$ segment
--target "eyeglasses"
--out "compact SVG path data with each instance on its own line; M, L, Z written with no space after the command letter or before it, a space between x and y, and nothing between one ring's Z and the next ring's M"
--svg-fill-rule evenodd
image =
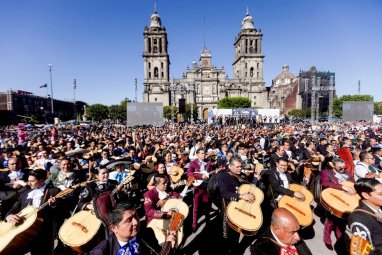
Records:
M368 159L375 160L375 158L371 157L373 158L365 158Z

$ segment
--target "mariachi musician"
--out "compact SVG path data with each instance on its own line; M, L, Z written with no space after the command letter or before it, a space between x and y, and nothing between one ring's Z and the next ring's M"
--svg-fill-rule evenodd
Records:
M197 158L189 163L190 165L187 171L187 177L193 176L197 180L202 180L202 184L198 186L194 186L194 193L193 214L192 229L194 233L198 227L197 223L198 219L199 210L204 204L205 214L206 220L209 220L209 211L211 204L208 197L207 186L209 175L212 169L212 165L210 161L205 162L205 152L203 148L199 148L196 152Z
M78 206L81 210L86 209L93 209L92 204L92 199L98 194L108 191L112 191L118 187L118 191L113 195L117 202L123 200L125 194L124 194L122 190L124 185L119 186L117 181L109 179L109 170L105 167L101 168L97 168L93 171L96 178L97 179L92 182L87 183L80 195L80 201Z
M287 161L283 158L279 158L276 164L276 169L271 170L262 176L266 187L266 195L267 199L262 204L264 212L264 215L270 215L283 195L286 195L291 197L295 197L301 200L305 200L305 197L303 193L299 191L294 191L289 189L289 185L293 182L291 176L287 171L288 166ZM270 201L268 205L266 201Z
M236 232L228 226L227 222L226 207L230 201L237 201L241 199L251 202L253 202L255 198L252 194L248 193L239 195L236 191L240 187L242 178L239 178L241 173L242 167L242 162L241 157L235 156L230 159L229 166L229 172L225 172L220 175L218 180L218 184L222 198L223 205L221 209L223 222L223 234L225 249L229 252L237 252L238 247L239 243L239 233Z
M30 171L28 179L29 188L25 189L19 196L17 201L6 215L6 221L15 224L20 223L22 219L17 215L20 211L30 205L36 208L40 207L46 200L52 206L56 200L53 196L59 192L59 189L45 184L45 181L47 177L47 171L42 169L36 169ZM28 245L28 249L32 255L51 255L53 250L54 232L53 228L55 215L59 212L60 207L58 203L55 208L48 206L38 212L38 217L44 219L42 227L35 237ZM20 253L12 252L12 254L25 254L24 247L18 247Z
M355 182L354 187L357 193L361 198L359 205L351 214L348 219L347 228L351 234L360 236L371 245L373 248L369 255L375 255L382 254L382 237L381 233L382 225L382 201L381 197L382 189L382 183L375 179L371 178L361 178ZM360 247L362 242L357 242ZM350 246L350 249L359 247L354 247Z
M179 194L175 192L168 190L167 186L169 181L166 175L158 174L154 177L154 183L155 187L148 191L144 193L143 198L144 196L144 208L146 216L146 221L148 226L152 220L157 219L167 219L167 220L171 218L171 212L160 211L168 199L172 197L179 198ZM162 229L158 231L156 228L153 228L155 236L158 241L158 243L162 243L166 238Z
M320 178L321 184L323 189L328 188L332 188L344 191L351 195L355 194L354 188L342 185L341 183L345 181L349 181L354 182L353 177L347 174L345 170L345 163L342 159L338 158L334 158L332 162L334 168L325 169L320 172ZM331 237L331 232L334 230L335 235L339 243L335 245L336 249L340 249L344 247L344 244L341 244L341 237L345 230L346 226L346 221L329 214L328 213L324 225L324 231L323 240L325 244L329 249L333 249ZM340 255L343 253L338 251Z

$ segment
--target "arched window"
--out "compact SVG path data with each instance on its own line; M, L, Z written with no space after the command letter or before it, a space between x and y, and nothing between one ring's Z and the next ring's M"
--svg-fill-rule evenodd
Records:
M253 77L254 73L254 69L252 66L250 69L250 77Z
M154 69L154 77L157 78L158 78L158 69L156 66Z

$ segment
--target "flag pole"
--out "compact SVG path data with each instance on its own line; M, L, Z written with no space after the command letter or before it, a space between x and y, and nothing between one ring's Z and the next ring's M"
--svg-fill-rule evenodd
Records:
M51 110L52 116L54 115L54 111L53 98L53 92L52 77L52 64L47 65L49 66L50 79L51 91Z

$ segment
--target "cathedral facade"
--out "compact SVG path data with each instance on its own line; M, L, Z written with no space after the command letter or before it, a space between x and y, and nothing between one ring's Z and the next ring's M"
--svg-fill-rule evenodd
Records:
M220 68L216 68L212 63L212 56L210 51L205 47L200 55L199 62L193 61L191 67L188 67L181 78L175 78L170 75L170 59L167 46L168 45L166 28L162 25L160 17L156 11L152 14L151 18L150 25L144 29L144 42L145 46L143 55L144 65L144 102L162 102L164 106L178 106L179 99L184 98L187 104L197 104L199 111L199 117L205 119L207 116L208 108L217 108L217 101L225 97L245 97L251 99L253 108L269 108L268 92L265 86L263 75L263 64L264 56L262 50L262 34L261 30L254 27L253 19L247 10L246 16L244 18L241 25L241 29L234 41L234 53L233 68L234 78L229 78L225 71L224 67Z
M233 77L229 78L224 68L216 68L212 63L212 53L205 47L200 55L199 62L193 61L191 67L187 67L181 78L174 78L170 73L170 58L168 52L168 41L166 29L162 24L160 17L156 11L151 15L150 24L144 28L144 50L143 54L144 66L144 89L143 96L144 102L161 102L165 106L178 106L180 99L185 99L185 104L196 104L199 110L198 117L206 120L209 108L217 108L218 100L227 97L244 97L252 100L252 108L275 109L280 109L281 113L286 114L293 109L311 109L312 120L316 120L321 112L327 112L327 117L332 118L332 102L335 95L335 74L331 72L318 72L313 66L308 72L300 72L299 76L292 75L287 64L282 67L282 72L273 79L271 87L266 87L263 76L264 55L262 51L262 33L260 29L255 28L253 19L248 10L242 22L240 30L234 41Z

